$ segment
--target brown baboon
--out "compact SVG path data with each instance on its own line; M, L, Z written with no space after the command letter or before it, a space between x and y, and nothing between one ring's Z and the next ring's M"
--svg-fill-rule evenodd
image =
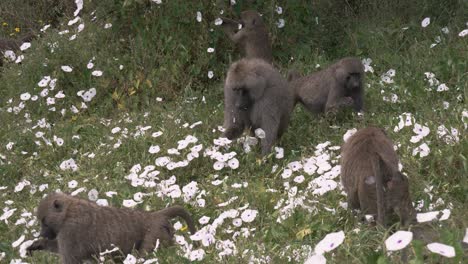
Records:
M37 216L41 224L41 234L43 238L34 242L28 249L30 253L35 250L46 250L59 253L62 263L80 263L84 260L89 259L103 251L117 246L123 254L129 254L134 248L142 253L154 251L158 238L163 245L171 245L174 230L169 220L177 216L182 217L187 223L190 231L193 235L196 230L192 219L188 212L181 206L172 206L159 211L149 212L124 208L102 207L90 201L60 193L53 193L44 198L40 203L37 210Z
M382 129L373 127L369 127L358 131L343 144L341 155L341 180L344 188L347 194L348 206L354 209L360 209L365 214L377 214L377 223L385 225L385 214L393 210L399 215L401 223L405 226L415 219L415 211L412 205L410 196L408 178L398 171L398 158L391 141Z
M270 63L272 62L272 56L271 45L267 29L261 17L258 12L251 10L241 12L241 21L240 23L234 20L223 18L223 22L222 27L224 31L232 41L240 46L246 58L260 58L265 60ZM236 32L239 27L239 23L243 27Z
M294 73L289 75L288 79L291 79L290 86L295 92L295 101L301 103L311 112L316 113L334 111L343 106L354 106L355 111L360 112L363 107L363 89L364 69L363 65L359 59L350 57L342 59L325 69L297 79L299 75Z
M224 91L225 98L224 127L226 129L224 135L229 139L234 139L240 136L246 127L250 127L252 133L257 127L265 131L265 138L261 139L262 155L265 155L269 153L273 144L286 130L294 104L292 91L288 89L286 80L281 75L273 66L261 59L242 59L230 65L225 82Z

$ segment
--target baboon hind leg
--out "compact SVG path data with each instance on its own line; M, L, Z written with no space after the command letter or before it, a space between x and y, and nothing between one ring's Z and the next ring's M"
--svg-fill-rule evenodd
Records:
M360 205L358 196L358 192L357 191L355 192L349 192L347 198L348 206L352 209L356 209L354 210L360 209Z

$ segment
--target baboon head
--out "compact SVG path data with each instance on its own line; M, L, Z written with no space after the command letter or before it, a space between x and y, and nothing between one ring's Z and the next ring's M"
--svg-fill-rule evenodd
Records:
M242 11L241 16L242 26L248 28L252 28L258 25L263 25L263 21L261 17L258 12L252 10Z
M354 60L350 59L351 60L344 59L341 63L336 66L335 71L335 77L340 86L345 88L345 96L348 96L355 92L360 90L362 88L363 76L363 67L362 63L358 60Z
M55 239L62 226L66 216L67 202L65 198L61 195L56 193L57 194L50 194L40 202L37 212L38 219L41 223L41 229L40 236L44 237L48 239Z
M239 110L244 111L248 110L253 103L254 102L246 89L235 89L234 91L236 95L235 98L235 107Z
M397 213L403 226L407 226L415 217L415 211L410 198L408 178L399 172L396 172L385 185L386 187L386 207L387 211L392 210Z
M263 96L264 92L267 82L261 72L257 72L255 68L252 69L251 65L244 63L236 62L238 63L233 64L228 72L225 84L225 89L231 89L234 94L234 104L237 109L242 110L246 110Z

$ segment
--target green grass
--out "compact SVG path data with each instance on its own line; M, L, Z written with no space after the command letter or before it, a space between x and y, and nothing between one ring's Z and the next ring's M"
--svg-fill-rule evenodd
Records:
M349 6L342 10L322 2L313 3L312 8L300 1L285 5L272 1L250 6L247 1L238 1L238 6L214 5L209 1L163 1L162 5L141 1L102 1L98 4L86 1L81 16L83 21L66 27L67 17L60 18L64 25L46 30L25 53L25 58L22 64L10 63L0 70L0 184L0 203L3 210L17 208L12 216L0 224L0 253L5 253L4 262L20 258L19 247L13 248L11 244L23 235L30 241L39 229L38 223L15 225L19 219L33 220L35 207L44 194L57 190L72 192L81 187L87 188L79 196L84 197L93 188L113 206L122 207L122 202L138 192L149 194L137 208L155 211L170 204L184 204L198 221L203 216L210 217L209 225L229 208L239 210L239 218L243 207L259 211L255 219L236 228L229 217L218 227L215 237L217 245L201 246L206 254L202 263L279 263L287 261L303 263L318 242L331 232L345 231L345 241L331 252L325 254L328 263L400 263L401 252L388 254L383 241L399 227L395 225L386 229L361 223L356 215L339 205L347 200L339 187L320 196L312 193L317 187L309 184L322 174L309 175L300 169L286 179L281 175L292 161L302 161L314 156L317 145L329 141L326 151L332 167L339 165L339 147L347 130L373 125L383 127L396 144L404 172L409 177L413 202L424 202L421 212L451 208L449 220L432 223L438 242L455 247L456 257L449 259L429 252L424 242L415 239L409 246L409 263L462 263L468 253L462 241L468 222L468 171L466 129L467 67L467 39L457 36L466 26L462 12L453 0L444 8L429 0L396 12L393 6L364 6ZM373 73L366 73L365 116L361 119L349 111L343 111L333 118L310 115L300 105L295 109L290 127L279 143L284 150L284 158L278 160L273 153L264 160L260 159L258 145L245 154L241 143L217 149L222 153L234 151L239 162L238 169L213 169L215 161L203 153L215 146L214 141L222 134L217 128L222 125L223 111L222 81L229 63L240 57L213 22L223 8L229 17L251 6L262 10L272 33L275 62L283 74L292 67L306 73L315 71L316 63L324 67L340 57L351 55L372 59ZM177 161L185 160L192 146L203 145L198 157L189 162L188 166L170 170L160 166L157 183L174 175L180 188L195 180L206 206L201 207L194 201L157 195L159 188L133 187L126 178L134 165L154 165L157 157L168 156ZM56 87L47 97L25 102L19 114L9 111L21 104L20 95L27 92L36 96L44 89L37 84L45 76L58 79ZM430 134L417 143L412 143L413 125L394 132L402 113L411 113L416 123L429 127ZM154 252L160 263L188 263L180 246ZM298 189L295 198L303 198L303 206L298 206L281 223L277 222L289 200L287 184ZM449 144L436 134L440 125L458 130L460 141ZM425 79L424 72L432 72L441 83L446 83L450 90L438 93ZM34 263L51 263L59 259L49 253L37 253L22 261ZM199 140L176 155L166 153L189 135ZM96 87L97 95L81 110L82 99L76 92ZM221 241L234 242L236 253L219 259ZM72 41L68 41L72 34L58 35L65 28L74 32L81 22L86 28ZM413 156L413 150L423 143L429 145L430 153L425 157ZM72 157L79 167L77 171L61 170L60 164ZM396 70L393 84L383 84L380 76L390 69ZM52 105L46 105L46 98L54 96L61 90L66 96ZM1 35L10 35L15 17L2 16L10 19L8 28L2 28ZM397 94L398 103L385 102L382 97ZM421 28L420 21L430 15L432 23L426 28ZM277 18L285 18L286 26L280 29L275 26ZM151 145L158 145L162 150L154 155L148 152ZM197 10L202 12L203 20L199 24L195 19ZM429 48L438 35L442 40L435 48ZM60 70L63 65L73 66L70 74ZM54 142L54 135L64 140L62 147ZM275 13L275 5L282 5L284 14ZM92 76L94 70L103 70L103 77ZM30 183L21 190L15 190L22 181ZM77 188L69 188L68 183L73 180L78 182ZM94 69L89 69L85 66L94 57ZM305 178L301 184L293 180L300 174ZM206 77L209 70L215 71L213 80ZM445 25L450 29L449 35L440 32ZM36 126L43 119L50 125L43 127ZM224 208L218 205L237 197ZM48 43L58 43L52 53ZM72 104L80 110L77 114L70 110ZM112 197L105 196L110 190L118 193ZM158 138L150 136L157 131L163 132ZM43 192L38 189L42 184L49 184ZM206 53L208 47L216 48L214 53ZM112 23L112 28L104 29L105 23ZM119 127L121 132L111 133L114 127ZM178 235L188 236L187 232L177 231ZM222 180L221 185L212 184L217 179ZM8 1L0 10L11 7ZM449 102L449 107L444 109L443 102ZM200 125L190 128L192 124L200 121ZM97 20L90 15L94 9ZM339 182L339 176L331 180Z

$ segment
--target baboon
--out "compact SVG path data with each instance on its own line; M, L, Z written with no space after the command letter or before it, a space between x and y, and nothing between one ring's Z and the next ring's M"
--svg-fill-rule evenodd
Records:
M229 139L234 139L240 136L243 132L245 128L250 128L252 134L255 129L260 128L265 131L265 138L261 139L262 155L265 155L269 153L273 144L286 130L294 104L292 91L288 89L286 81L276 69L265 61L261 59L248 59L244 58L234 63L229 68L225 82L224 91L225 98L224 125L225 130L224 135Z
M245 58L260 58L270 63L272 62L272 56L271 45L267 29L261 17L258 12L251 10L241 12L241 23L231 19L223 18L222 29L234 43L239 45L243 52ZM243 27L239 30L238 30L239 24Z
M335 112L339 108L343 106L349 106L353 105L356 112L360 112L363 108L363 90L364 68L362 62L357 58L348 57L340 60L334 64L323 70L311 74L307 76L302 77L293 71L289 74L288 79L290 79L290 87L295 91L295 103L299 102L304 105L306 109L313 113L330 112Z
M196 230L190 214L181 206L172 206L159 211L149 212L124 208L102 207L88 200L60 193L53 193L45 197L40 203L37 210L37 216L41 224L40 239L36 241L27 249L30 254L36 250L46 250L60 254L61 263L80 263L84 260L90 259L103 251L117 246L123 254L128 254L134 249L142 253L154 251L158 238L162 245L171 245L174 230L169 220L177 216L182 217L187 223L190 231L193 235Z
M393 211L398 214L402 225L406 226L415 219L415 211L410 198L408 178L398 171L398 158L391 141L382 129L373 127L368 127L358 131L343 144L341 154L341 181L347 194L348 206L354 209L361 209L362 213L377 215L377 223L385 226L385 217L386 213Z

